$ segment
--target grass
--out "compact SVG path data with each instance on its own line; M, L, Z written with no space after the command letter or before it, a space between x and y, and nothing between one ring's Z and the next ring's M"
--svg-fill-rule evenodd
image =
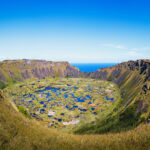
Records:
M20 112L26 116L26 117L30 118L30 115L28 111L22 106L18 106L18 108L19 112Z
M113 109L112 112L109 110L107 115L105 110L103 118L99 119L101 118L99 117L96 122L91 123L81 126L75 130L74 129L74 133L78 133L82 134L89 133L96 133L94 134L101 133L117 132L126 131L132 129L138 126L143 120L141 120L139 119L141 114L140 112L138 113L134 112L136 111L136 107L137 106L133 105L130 106L124 110L120 112L115 113Z
M25 115L29 116L29 115L39 120L42 120L45 125L50 126L54 128L63 128L63 130L71 132L74 127L78 126L83 125L88 122L89 123L97 118L102 109L106 111L107 109L111 110L120 99L119 90L116 85L110 82L106 81L102 81L93 79L75 78L46 78L48 79L36 80L26 80L23 82L8 86L5 90L7 92L18 107L20 112L21 112ZM63 122L67 122L74 120L81 121L76 125L64 125ZM55 111L54 116L48 116L48 111ZM78 97L85 98L84 102L77 102ZM106 95L111 98L112 96L115 100L113 101L106 100ZM47 87L52 87L54 90L47 90L49 89L43 90ZM84 112L78 108L85 109L87 110ZM39 110L44 109L45 111L41 113ZM60 123L57 119L63 119ZM34 92L41 90L43 92ZM67 93L67 99L65 96ZM69 107L70 108L66 108L66 106ZM32 94L32 96L28 95ZM46 94L49 93L49 95ZM76 106L76 108L73 107Z
M141 95L136 95L135 99L133 98L129 101L125 101L125 99L129 100L131 96L134 95L136 87L135 81L138 78L133 75L125 81L121 88L126 89L126 95L121 98L119 94L119 88L114 84L112 82L96 80L94 79L72 78L65 79L67 78L48 78L40 80L26 80L20 83L10 85L9 87L4 90L9 93L13 100L17 100L16 102L17 106L21 104L30 114L36 113L36 118L43 121L44 125L50 126L53 128L57 128L61 129L70 133L81 134L93 134L104 133L113 132L111 133L125 131L133 129L141 123L146 121L150 111L143 112L138 110L139 102L140 104ZM44 108L43 105L38 103L41 101L45 101L49 100L45 97L41 99L38 94L34 95L38 98L38 102L34 101L28 105L25 103L21 103L22 95L27 94L27 95L31 94L35 91L39 90L39 87L43 87L40 89L43 89L48 86L66 88L66 84L70 84L69 88L78 86L76 87L80 88L75 92L74 90L70 91L75 93L73 95L79 97L87 94L90 95L93 93L92 97L97 100L95 104L101 103L103 106L97 106L94 111L96 111L99 115L94 115L91 110L91 106L86 103L86 102L82 104L72 103L70 95L66 100L63 95L67 91L61 92L61 96L55 97L55 93L49 93L56 98L54 102L61 102L61 104L70 106L77 105L80 107L87 108L88 112L81 114L81 112L76 110L72 111L67 111L69 110L60 106L56 106L51 107L51 104L54 104L53 101L46 103L47 107L48 108ZM112 84L114 86L111 91L110 96L112 94L115 98L114 102L110 102L105 100L105 94L106 94L105 90L110 88ZM75 117L78 116L85 117L82 119L81 117L79 124L70 126L63 126L63 122L68 122L74 119L80 119ZM49 110L56 111L56 116L49 118L47 115ZM97 96L97 91L93 89L102 85L102 94ZM89 83L92 89L92 93L86 92L84 88ZM38 111L43 108L47 111L42 114ZM63 120L62 122L57 121L55 118ZM36 106L38 109L37 111L33 110ZM59 114L63 113L66 115L62 116ZM33 98L27 98L27 101L31 99Z
M149 101L150 94L150 90L147 89L146 92L143 90L144 85L148 85L149 81L145 81L145 74L140 74L140 70L136 70L132 71L126 68L125 69L123 68L121 73L120 74L121 77L125 76L118 86L119 87L121 94L121 98L119 102L115 106L113 110L111 109L110 108L106 114L106 110L103 115L98 118L96 122L92 122L75 129L73 133L80 134L84 134L91 133L89 134L96 133L108 133L113 132L111 133L130 130L135 128L142 123L143 123L147 122L150 117L150 99ZM109 70L110 71L107 77L107 79L109 79L117 81L115 77L111 75L114 69L115 68L105 68L107 69L103 71Z
M42 121L37 121L34 119L29 119L27 114L28 110L23 108L18 109L6 94L6 93L10 93L14 94L11 98L15 97L15 91L16 92L26 94L32 93L37 86L33 81L34 75L29 71L31 77L30 81L32 85L28 85L28 80L22 82L23 88L17 88L17 86L21 84L13 82L19 79L20 80L25 80L18 74L18 70L15 70L16 65L9 65L8 69L15 71L14 77L15 78L11 78L3 71L4 76L3 80L7 78L7 83L11 83L4 91L0 90L0 149L5 150L18 150L23 149L34 150L52 150L59 150L57 149L66 150L77 150L75 149L84 150L129 150L149 150L150 144L150 123L148 123L150 116L150 105L149 74L146 72L149 72L149 68L143 68L146 69L144 73L141 73L140 68L139 69L136 61L136 65L129 62L122 64L113 67L100 70L99 78L104 79L102 72L107 72L106 79L113 82L118 83L118 87L121 93L121 98L112 105L112 107L102 107L98 116L95 120L91 120L85 123L84 121L80 124L81 126L72 129L76 135L67 133L59 130L59 128L55 129L47 128L47 126L43 126ZM56 66L52 85L55 84L57 79L59 80L58 68ZM46 78L39 81L41 87L49 84L44 81L48 79ZM78 92L74 95L79 96L81 92ZM3 68L8 68L4 66L9 64L4 64ZM66 75L66 79L69 81L70 80ZM3 89L3 83L0 83ZM105 101L105 106L108 106L106 102ZM82 133L84 135L78 135ZM9 90L12 89L11 93ZM55 79L56 73L57 77ZM84 78L84 74L82 74Z
M0 89L4 89L6 86L6 84L4 82L0 81Z
M64 133L60 131L59 132L55 129L50 129L42 125L37 121L33 119L29 119L20 113L15 110L12 106L9 99L7 97L0 99L0 149L11 150L38 150L59 150L57 149L66 150L94 150L121 150L119 149L126 150L148 150L150 146L150 124L142 125L135 129L125 132L117 133L113 133L98 135L75 135Z

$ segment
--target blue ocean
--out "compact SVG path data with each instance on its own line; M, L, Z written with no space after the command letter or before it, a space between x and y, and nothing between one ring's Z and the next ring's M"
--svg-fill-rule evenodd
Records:
M71 65L76 67L79 68L80 71L87 72L92 72L102 68L105 68L116 65L118 63L71 63Z

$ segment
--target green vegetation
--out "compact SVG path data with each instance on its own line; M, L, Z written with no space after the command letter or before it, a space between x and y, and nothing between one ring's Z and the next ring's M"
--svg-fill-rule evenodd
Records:
M46 127L42 125L37 120L29 119L20 113L15 110L12 106L9 99L5 98L0 91L0 93L0 130L0 149L10 150L33 150L31 149L42 150L40 149L49 150L51 149L56 150L60 149L63 150L91 150L121 150L119 149L127 150L131 149L132 150L136 149L137 150L148 150L150 146L150 124L142 125L135 129L130 131L114 134L92 135L75 135L64 133L55 129L51 129Z
M30 116L27 110L22 106L18 106L18 110L27 117L30 118Z
M140 113L136 114L135 112L135 108L132 107L134 106L130 106L123 112L118 113L120 114L114 114L112 110L112 113L111 113L101 120L97 120L96 124L93 123L83 126L73 132L78 133L97 133L95 134L100 133L117 132L126 131L132 129L136 127L141 123L139 119L140 115Z
M126 87L123 87L128 89L128 95L122 95L122 100L119 94L119 89L116 85L111 82L96 80L97 79L69 78L47 78L40 80L27 80L23 82L10 86L5 90L9 93L16 105L21 105L25 108L29 110L30 116L35 118L40 121L45 125L52 128L57 128L61 129L65 131L73 132L77 134L92 133L102 133L115 132L126 131L132 129L136 127L141 123L149 116L147 112L143 112L137 111L140 100L133 100L127 104L123 98L129 98L131 92L132 96L132 87L136 89L136 84L130 82L126 79ZM75 102L79 97L86 98L85 102ZM106 96L115 98L113 102L106 100ZM52 87L54 90L43 90L48 87ZM85 109L85 112L80 110L79 108ZM133 76L130 80L134 79L137 77ZM91 99L85 97L90 95ZM40 90L43 92L34 92ZM145 119L142 117L145 113ZM135 97L140 99L140 96ZM23 98L25 100L22 102ZM32 99L37 99L33 101ZM94 109L93 111L90 109ZM141 82L141 80L138 81Z
M26 80L23 82L13 85L9 86L5 91L9 94L13 101L18 107L20 112L21 112L27 116L31 115L30 116L42 122L49 127L62 129L66 131L69 130L70 132L79 126L79 127L87 123L93 122L95 120L100 117L102 111L104 112L107 110L112 110L119 101L120 99L120 95L119 90L116 85L110 82L93 79L75 78L46 78L48 79L36 80Z
M150 126L149 122L150 118L150 65L150 60L144 60L132 61L120 64L116 66L100 70L92 73L86 74L70 66L64 62L62 63L39 61L22 60L20 61L8 61L1 64L0 70L2 78L6 83L0 83L1 87L5 89L0 91L0 149L10 149L14 150L27 149L42 149L46 150L51 149L74 150L78 149L85 150L102 150L121 150L119 149L127 150L131 149L142 150L148 150L150 146ZM74 76L74 74L84 78L68 78ZM52 65L53 67L50 75L48 70ZM67 124L73 121L75 120L76 124ZM65 78L60 78L60 76L67 77ZM5 87L7 83L9 86ZM70 134L66 133L67 130ZM25 68L21 70L20 68ZM62 123L64 122L68 125Z
M61 76L60 72L57 72L56 74L56 78L59 78Z
M4 61L0 62L0 81L4 81L9 84L9 83L13 83L15 81L22 81L28 79L32 79L37 78L41 79L47 77L66 77L64 76L72 77L75 75L73 74L79 75L79 70L75 67L71 66L68 62L56 62L52 61L36 60L29 60L23 59L25 60L12 60Z
M0 89L4 89L6 86L6 84L1 81L0 82Z
M142 87L143 87L145 83L144 80L144 75L139 75L139 71L137 71L131 72L129 69L127 74L127 71L124 72L126 78L124 78L124 79L119 86L121 92L121 96L122 98L119 102L114 108L113 110L109 109L109 112L104 114L105 117L99 117L96 122L90 123L81 127L77 129L73 132L82 134L85 133L102 133L115 132L126 131L132 129L136 127L141 123L147 122L147 121L150 116L150 102L148 98L150 94L150 90L147 90L146 95L144 92ZM109 74L108 78L108 80L110 76ZM113 79L114 78L110 79L113 80Z
M149 98L150 94L149 87L149 74L145 74L150 70L149 64L149 60L145 61L141 60L135 62L133 61L129 62L120 64L114 67L104 69L100 69L99 72L96 72L96 76L103 79L103 73L107 73L106 79L117 83L119 87L121 94L121 99L117 105L116 105L113 110L110 109L106 114L106 110L103 116L102 116L98 118L96 122L90 123L80 127L81 128L78 128L73 132L82 134L85 133L102 133L115 132L126 131L134 128L138 126L139 124L147 122L150 117L150 102ZM144 69L144 66L148 66L146 67ZM142 69L142 74L141 72Z

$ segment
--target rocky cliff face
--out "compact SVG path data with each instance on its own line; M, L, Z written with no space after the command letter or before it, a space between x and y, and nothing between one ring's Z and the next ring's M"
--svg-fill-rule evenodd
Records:
M127 106L128 105L134 101L139 101L139 105L143 105L141 107L146 110L146 108L149 109L146 106L150 104L150 98L149 100L150 92L150 60L139 60L135 61L131 61L122 63L112 67L101 69L98 70L90 75L90 77L95 78L112 81L116 83L120 88L122 95L124 104L125 102ZM144 103L143 101L144 99Z
M39 60L16 60L12 61L6 61L0 62L0 80L3 82L11 82L17 80L17 81L21 81L28 78L38 78L40 79L46 77L50 77L54 76L61 77L77 77L79 76L79 72L78 68L72 66L67 62L58 62Z
M136 61L131 61L122 63L112 67L101 69L100 69L96 71L91 74L91 77L96 78L98 78L106 80L110 80L118 84L119 85L121 84L126 77L127 74L136 72L138 76L139 75L143 75L145 76L144 81L149 81L150 79L150 60L138 60Z
M96 71L89 74L85 73L84 76L85 77L95 78L103 80L108 80L114 82L119 86L121 94L121 98L120 102L116 105L114 110L107 116L102 120L97 120L96 125L91 123L92 124L85 125L76 131L74 132L79 133L98 133L115 132L127 130L135 127L144 122L149 122L150 120L150 66L150 60L138 60L136 61L131 61L122 63L112 67L100 69ZM85 126L87 127L85 130Z

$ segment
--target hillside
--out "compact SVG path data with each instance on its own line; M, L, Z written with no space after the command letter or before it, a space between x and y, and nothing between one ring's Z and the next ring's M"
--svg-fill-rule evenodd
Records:
M24 117L21 113L18 112L16 108L2 91L0 91L0 145L0 149L5 150L35 150L42 150L40 149L49 150L59 150L57 149L66 150L71 150L69 149L75 150L79 149L80 150L106 150L104 149L111 150L121 150L119 149L127 150L131 149L142 150L148 150L150 145L150 125L148 124L140 126L133 130L127 132L114 134L92 135L77 135L67 134L60 131L59 132L55 129L50 129L41 125L38 121Z
M33 78L39 78L39 79L47 77L78 77L79 73L79 71L77 68L73 67L67 62L58 62L39 60L9 60L7 61L8 60L0 62L0 78L1 84L4 83L13 83L17 81L22 81L26 79Z
M149 125L150 117L150 60L141 60L125 62L112 67L100 69L91 73L80 72L77 68L73 67L67 62L51 62L35 60L18 60L14 61L2 61L0 67L0 72L1 88L6 88L0 91L0 149L12 149L16 150L25 149L64 149L64 150L68 149L94 149L112 149L117 150L123 149L127 150L129 149L144 150L149 149L150 143L150 123ZM36 90L38 83L41 88L44 84L48 85L49 79L52 79L53 84L56 84L56 80L59 79L58 85L63 82L67 83L69 80L70 84L74 84L72 87L76 86L75 78L71 82L68 77L80 77L86 78L87 81L82 83L87 83L89 78L95 78L90 84L94 84L94 81L105 80L109 81L110 84L114 82L118 87L115 89L119 89L122 97L116 101L110 109L106 107L101 109L103 110L94 121L88 122L84 122L79 126L72 129L72 132L79 134L85 134L83 135L78 135L68 134L56 129L52 129L42 125L41 122L31 118L28 113L24 112L25 116L19 112L17 106L12 102L12 98L8 93L6 86L8 84L13 92L12 95L16 92L27 94L34 91L33 86ZM66 77L66 78L62 80L57 77ZM20 85L24 88L17 89ZM34 85L34 80L38 82ZM94 90L96 84L92 86ZM16 81L21 81L16 84L15 85ZM78 79L82 81L82 78ZM77 95L81 93L77 93Z
M101 80L106 80L111 81L116 83L120 89L122 99L120 102L113 111L110 111L108 115L107 115L102 119L97 120L96 124L96 126L94 122L90 124L86 125L79 129L77 129L76 133L99 133L112 132L116 132L133 128L144 122L149 122L150 114L150 98L149 100L150 94L150 60L138 60L136 61L131 61L119 64L113 67L105 68L98 70L97 71L90 74L91 79L92 78L97 78Z

